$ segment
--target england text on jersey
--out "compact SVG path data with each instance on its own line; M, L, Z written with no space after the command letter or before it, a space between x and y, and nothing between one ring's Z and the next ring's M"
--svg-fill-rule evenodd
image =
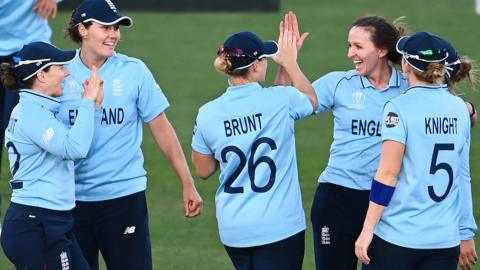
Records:
M380 129L381 124L379 121L369 120L352 119L351 129L351 133L354 135L368 136L381 136Z

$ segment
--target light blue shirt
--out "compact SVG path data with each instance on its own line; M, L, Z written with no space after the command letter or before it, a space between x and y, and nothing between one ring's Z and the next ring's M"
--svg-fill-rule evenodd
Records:
M75 162L76 191L77 201L99 201L123 197L146 189L146 172L143 166L144 159L141 147L143 136L143 122L148 122L159 116L169 105L168 101L145 64L140 60L116 53L99 68L99 74L104 81L104 99L101 110L97 111L95 122L95 133L91 148L86 158ZM59 114L60 118L71 126L75 121L76 114L75 107L83 91L82 83L89 77L91 72L83 63L78 54L74 61L66 66L70 73L65 84L65 92Z
M313 83L318 99L319 107L317 112L321 112L329 108L333 111L334 125L333 142L330 149L330 155L328 165L319 177L319 183L330 183L358 190L369 190L374 176L378 166L381 149L381 133L382 111L386 102L404 92L408 85L402 73L392 67L392 73L388 85L383 89L376 89L365 76L360 76L353 70L342 72L332 72L322 77Z
M50 42L52 31L48 24L48 20L39 16L33 9L37 1L35 0L0 0L0 56L6 56L18 51L26 44L37 41Z
M220 185L216 193L216 212L221 240L225 245L233 247L251 247L275 242L291 236L305 229L306 225L299 184L295 148L294 121L312 114L313 108L307 97L294 88L281 86L264 88L257 83L250 83L245 85L228 87L226 93L201 107L198 114L192 142L192 149L202 154L213 155L220 165Z
M12 112L8 126L5 132L5 144L7 148L11 171L13 176L11 183L13 190L11 201L20 204L55 210L71 210L75 205L74 182L74 171L72 159L76 159L85 157L92 141L93 133L94 106L92 100L81 100L78 104L78 115L76 124L70 129L54 117L59 105L59 100L36 92L24 89L20 91L20 101Z
M392 100L386 104L384 112L384 121L382 129L382 139L396 141L405 145L405 151L401 168L394 194L375 231L377 235L386 241L403 247L421 249L450 248L459 245L459 222L460 208L459 179L462 167L468 167L468 163L464 162L469 154L470 126L469 114L463 100L451 94L445 86L415 86L408 89L406 93Z

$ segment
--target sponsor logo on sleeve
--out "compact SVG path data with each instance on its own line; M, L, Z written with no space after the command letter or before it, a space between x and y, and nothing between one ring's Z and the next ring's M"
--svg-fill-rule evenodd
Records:
M396 126L398 124L400 119L398 115L397 114L393 112L389 112L386 116L385 119L385 123L387 128L391 128Z

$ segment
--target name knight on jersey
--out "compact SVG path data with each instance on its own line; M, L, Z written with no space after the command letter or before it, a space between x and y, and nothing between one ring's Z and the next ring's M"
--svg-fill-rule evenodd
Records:
M103 108L102 111L102 115L101 124L104 125L118 125L123 123L125 114L123 108ZM74 124L76 117L78 113L78 110L74 109L70 109L68 113L69 122L72 126Z
M262 126L261 122L262 114L258 113L250 116L245 116L240 118L236 118L224 121L225 136L227 137L239 135L248 133L254 131L261 130Z
M425 133L428 134L457 134L457 118L447 117L427 117L429 118L425 118Z
M380 121L368 120L352 119L351 128L351 132L353 135L370 136L381 136L380 128L381 124Z

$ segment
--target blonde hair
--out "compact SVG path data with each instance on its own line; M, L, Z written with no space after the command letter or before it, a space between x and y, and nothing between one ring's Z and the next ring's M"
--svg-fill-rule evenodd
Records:
M247 75L249 68L242 69L236 70L232 70L232 63L226 58L219 56L217 56L213 63L214 67L218 72L227 74L231 76L239 76L243 77Z
M430 63L429 63L425 71L422 72L414 68L412 68L413 73L416 77L418 79L422 81L424 81L431 84L436 84L438 85L443 83L446 73L446 67L444 64L436 62L432 62Z

